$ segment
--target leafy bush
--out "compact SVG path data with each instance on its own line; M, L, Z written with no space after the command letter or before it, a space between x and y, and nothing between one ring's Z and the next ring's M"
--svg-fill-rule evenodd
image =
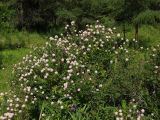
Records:
M155 115L155 119L159 118L157 110L159 110L158 105L158 93L152 95L153 90L155 91L159 91L159 77L152 73L154 64L156 61L158 68L155 69L159 69L159 57L160 55L158 51L159 47L153 51L155 52L154 58L149 57L150 51L147 49L136 47L137 41L131 40L121 38L119 33L116 32L115 28L104 28L106 27L97 21L96 25L86 25L86 30L77 32L74 20L69 27L67 24L65 28L67 32L64 36L63 34L54 37L50 37L50 41L43 47L38 48L34 48L34 52L24 57L22 62L16 65L14 71L14 78L11 82L12 90L8 95L7 106L6 110L7 116L4 112L1 117L8 117L7 114L13 114L12 118L19 119L41 119L47 120L66 119L70 120L83 119L87 120L102 119L112 120L116 118L113 113L121 106L124 108L129 103L132 98L136 99L139 108L145 109L146 113L142 115L143 119L148 119L153 112ZM123 115L119 115L117 120L123 119ZM120 104L124 99L126 103ZM159 75L159 71L157 71L157 75Z

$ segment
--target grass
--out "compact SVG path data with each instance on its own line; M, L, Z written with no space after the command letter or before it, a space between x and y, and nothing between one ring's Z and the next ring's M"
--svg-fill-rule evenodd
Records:
M144 25L140 27L139 32L139 40L144 41L142 42L148 45L146 46L152 46L156 45L160 43L160 36L159 38L160 34L160 28L156 27L158 28L152 26L146 25ZM127 32L127 38L131 39L134 38L134 31L133 27L129 27L129 30Z
M17 31L13 33L1 32L0 35L0 50L1 48L0 55L1 53L3 57L2 60L2 68L4 69L0 69L0 92L3 92L8 91L9 87L9 83L12 77L12 71L13 65L17 63L22 60L22 58L32 50L31 48L41 46L46 42L46 39L44 35L42 35L35 33L30 33L25 31L19 32Z
M17 63L22 60L22 57L29 53L31 50L32 49L22 48L21 49L11 50L5 50L0 53L4 56L3 57L2 63L3 61L2 68L4 68L0 70L0 92L8 91L9 87L9 83L7 83L11 80L12 76L12 69L14 64Z
M35 46L40 46L45 43L45 37L46 36L35 33L31 33L24 31L20 32L16 31L14 32L0 32L0 49L10 49L23 48L23 47L27 48Z

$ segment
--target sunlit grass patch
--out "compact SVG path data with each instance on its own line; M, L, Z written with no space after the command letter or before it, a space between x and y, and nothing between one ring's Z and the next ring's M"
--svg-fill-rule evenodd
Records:
M1 51L2 57L3 55L2 62L2 69L0 71L0 91L8 91L10 79L12 78L12 72L13 68L12 70L14 64L19 62L19 61L23 59L21 58L31 51L30 49L22 48L21 49L11 50L9 50Z
M0 32L0 48L1 50L6 49L11 49L24 48L28 48L40 46L44 44L46 40L45 36L43 35L41 35L37 33L31 33L24 31L20 31L22 32L17 31L9 33L8 33L4 31L5 32Z
M156 45L160 43L160 36L159 38L160 34L160 29L158 29L158 27L151 26L147 25L144 25L140 27L139 32L139 40L143 42L147 47ZM133 28L135 27L130 27L132 26L128 27L133 29L129 29L129 31L127 31L127 38L132 39L130 38L134 38L135 30Z

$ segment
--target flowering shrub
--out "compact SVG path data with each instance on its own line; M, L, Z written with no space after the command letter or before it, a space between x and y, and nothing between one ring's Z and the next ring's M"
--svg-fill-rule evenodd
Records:
M148 50L141 46L139 47L138 43L135 39L131 40L121 38L120 34L116 32L116 28L107 28L98 21L96 25L87 25L86 30L77 31L74 20L70 26L66 25L66 33L59 36L51 37L44 47L34 49L33 53L25 56L22 62L14 66L14 78L11 82L12 90L8 96L9 97L6 102L6 106L7 106L1 116L2 119L12 118L21 119L52 119L77 119L85 116L85 119L114 119L113 113L115 106L119 106L122 100L128 101L132 98L135 98L141 101L144 97L142 93L146 91L143 88L146 78L146 73L145 66L147 65L146 58L143 52ZM110 108L105 106L113 106ZM142 101L141 105L145 104ZM101 114L105 112L106 115Z

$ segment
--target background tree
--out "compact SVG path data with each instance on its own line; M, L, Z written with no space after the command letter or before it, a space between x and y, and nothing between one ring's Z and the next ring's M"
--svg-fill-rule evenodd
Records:
M142 10L144 11L141 11L137 14L135 15L133 19L133 23L135 27L135 39L139 40L138 39L138 33L139 29L138 31L140 25L145 24L155 25L156 23L160 23L160 10L159 12L160 8L160 1L156 1L152 0L154 1L148 1L148 5L147 3L145 8L147 8Z
M68 23L68 24L72 21L70 20L75 20L77 23L79 28L83 28L84 25L88 23L93 23L95 20L104 18L104 16L107 16L107 2L104 0L99 0L101 1L95 0L58 0L60 1L52 0L18 0L16 1L18 10L17 8L18 23L17 25L21 27L25 28L29 30L39 30L41 27L41 30L45 31L49 29L61 29L64 24Z
M17 0L16 5L17 3L17 10L18 16L17 14L18 19L18 23L17 25L21 27L23 26L25 28L29 30L35 29L39 31L46 31L49 26L49 23L55 23L56 18L55 13L56 7L56 1L52 0Z
M15 12L15 8L14 10L15 6L14 2L15 4L14 0L1 0L0 3L0 30L4 30L4 29L8 31L12 31L10 30L13 29L14 25L14 21L15 21L14 17L16 16Z
M116 23L120 24L119 23L123 25L123 36L125 40L126 34L125 36L126 30L126 24L130 24L134 23L135 31L135 38L138 39L137 37L138 33L138 28L139 24L136 22L139 17L137 16L141 13L145 13L143 12L147 10L158 11L160 10L160 0L57 0L8 0L4 2L4 0L2 0L0 5L1 13L1 23L7 19L7 21L10 21L8 25L9 26L11 26L10 23L14 23L19 30L24 29L31 31L46 32L51 32L56 34L57 31L63 31L62 26L64 26L64 24L68 24L72 21L70 20L75 20L77 24L79 29L83 29L86 24L92 24L98 19L107 26L111 26L115 24ZM145 16L149 16L149 14L147 15Z

